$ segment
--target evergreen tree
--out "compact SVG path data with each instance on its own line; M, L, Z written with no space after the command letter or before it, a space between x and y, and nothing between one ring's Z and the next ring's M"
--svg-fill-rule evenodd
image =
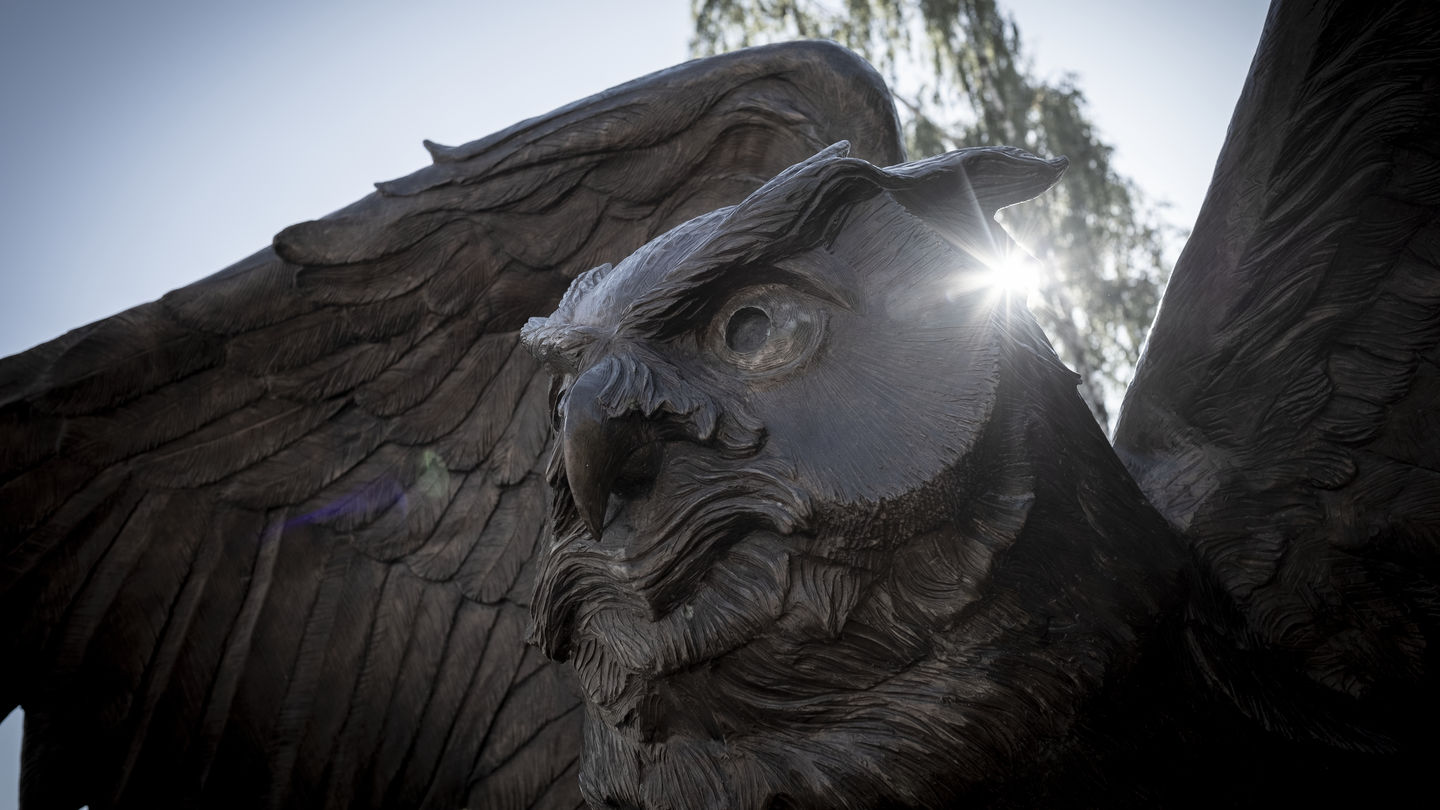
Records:
M696 56L798 37L832 39L862 54L887 77L896 99L911 160L969 145L1011 144L1043 156L1066 155L1071 165L1061 185L1032 202L1001 213L1006 228L1039 259L1044 269L1029 303L1063 359L1082 376L1081 391L1101 425L1108 429L1112 415L1106 401L1115 402L1129 380L1169 270L1164 254L1169 233L1135 184L1112 169L1110 147L1099 140L1086 116L1085 98L1069 76L1053 83L1036 78L1023 60L1017 25L988 0L691 0L697 32L691 47Z

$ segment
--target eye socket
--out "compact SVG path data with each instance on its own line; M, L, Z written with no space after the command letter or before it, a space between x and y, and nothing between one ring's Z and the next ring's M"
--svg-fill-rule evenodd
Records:
M735 294L718 311L707 338L712 351L732 366L751 375L772 375L799 365L817 349L824 335L825 312L817 300L792 288L778 284L763 284L743 289Z

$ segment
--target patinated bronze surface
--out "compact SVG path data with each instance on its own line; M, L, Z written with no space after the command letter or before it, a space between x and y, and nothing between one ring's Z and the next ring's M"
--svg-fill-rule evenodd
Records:
M803 43L720 56L649 76L460 148L433 147L434 164L329 217L283 230L272 246L212 277L0 363L1 700L26 707L24 807L547 807L716 808L1388 805L1425 788L1435 758L1440 628L1440 11L1431 4L1335 2L1274 8L1204 211L1177 269L1110 446L1023 303L980 282L1013 245L992 216L1059 181L1065 161L989 146L903 164L888 94L870 69L835 45Z

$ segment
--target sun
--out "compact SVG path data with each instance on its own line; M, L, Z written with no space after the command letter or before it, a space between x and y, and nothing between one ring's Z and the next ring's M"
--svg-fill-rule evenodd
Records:
M1046 279L1044 265L1021 247L1012 244L999 252L975 252L970 255L977 260L967 268L957 273L946 295L952 299L982 291L998 300L1002 298L1017 298L1026 302L1043 287Z
M1041 263L1022 249L1013 248L1002 255L993 259L985 260L985 268L982 272L982 284L989 288L1026 296L1038 290L1043 282L1043 269Z

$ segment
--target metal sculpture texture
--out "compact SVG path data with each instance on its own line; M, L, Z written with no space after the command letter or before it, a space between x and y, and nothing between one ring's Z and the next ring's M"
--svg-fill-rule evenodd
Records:
M433 147L434 164L327 218L285 229L270 247L212 277L0 363L0 502L4 517L0 700L25 707L24 807L709 807L1178 806L1385 799L1422 786L1434 757L1440 636L1440 416L1440 8L1416 4L1286 4L1273 10L1201 219L1177 269L1111 447L1023 305L979 281L1012 246L992 214L1056 183L1065 163L992 146L903 165L884 83L846 51L818 42L756 49L666 70L460 148Z

